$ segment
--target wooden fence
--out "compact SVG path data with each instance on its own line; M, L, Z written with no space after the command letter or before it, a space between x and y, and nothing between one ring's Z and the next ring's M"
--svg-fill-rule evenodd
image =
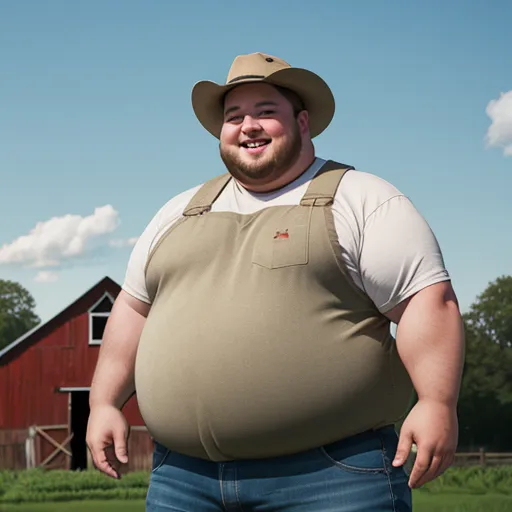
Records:
M512 465L512 453L503 453L487 452L482 448L477 452L466 452L468 453L461 452L456 454L454 465L459 466L473 466L477 465L482 467L489 466Z
M480 467L499 466L503 466L507 465L512 466L512 453L506 453L488 452L482 448L477 452L459 452L455 454L455 459L452 466L457 467L480 466ZM414 444L405 465L406 469L410 471L414 463L417 449Z
M67 430L63 430L64 425L57 426L35 427L28 429L5 431L0 430L0 469L23 469L33 467L45 467L49 469L70 467L64 463L58 463L58 457L63 457L63 462L69 459L69 437L65 436ZM128 447L130 456L128 465L123 468L123 473L140 470L151 470L153 442L145 427L132 427ZM476 452L460 452L456 454L454 466L489 466L512 465L512 453L503 453L487 452L483 448ZM57 431L62 430L62 434L59 438L52 432L50 440L47 431ZM411 466L414 459L414 453L411 453L407 466ZM92 462L89 454L88 467L93 468Z
M72 455L70 445L72 436L68 431L68 425L53 425L49 426L33 426L27 429L11 430L0 430L0 470L7 469L21 470L37 467L49 469L69 469ZM122 468L123 473L133 471L150 470L152 464L153 442L145 427L132 427L128 443L129 463ZM88 449L87 452L87 466L90 470L93 465Z

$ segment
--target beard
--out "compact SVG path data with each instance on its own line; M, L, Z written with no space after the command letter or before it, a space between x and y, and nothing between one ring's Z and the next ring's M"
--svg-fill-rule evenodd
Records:
M237 149L229 149L220 144L220 156L229 173L236 179L242 182L253 182L264 183L280 176L295 164L301 154L302 148L302 141L299 129L298 124L294 124L292 134L281 147L273 148L273 155L269 158L265 151L249 162L243 159Z

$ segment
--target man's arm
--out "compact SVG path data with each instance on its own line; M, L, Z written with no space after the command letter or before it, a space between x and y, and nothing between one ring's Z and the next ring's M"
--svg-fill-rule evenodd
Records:
M134 378L135 359L140 337L150 306L121 291L114 304L106 326L90 391L90 413L87 436L87 443L91 451L96 467L110 476L118 478L119 462L127 463L127 447L128 425L121 411L123 406L135 391Z
M115 302L105 329L102 343L91 387L90 398L90 407L107 404L115 406L120 409L135 391L134 380L134 371L135 359L141 333L150 308L148 304L142 302L123 291L121 291Z
M464 359L464 330L457 300L450 282L445 281L425 288L390 311L386 316L397 325L396 343L399 354L412 380L418 396L418 402L411 411L402 426L397 454L393 463L397 467L403 464L408 456L413 442L419 447L409 483L411 487L419 487L437 477L452 464L458 441L458 424L456 411Z

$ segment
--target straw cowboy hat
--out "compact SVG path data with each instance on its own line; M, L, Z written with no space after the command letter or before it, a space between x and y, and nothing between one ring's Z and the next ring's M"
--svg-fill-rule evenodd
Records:
M333 118L335 107L334 97L329 87L324 80L314 73L304 69L292 67L282 59L262 53L255 53L237 56L233 62L228 74L226 83L222 85L209 81L199 81L192 89L192 105L197 118L206 130L219 139L224 118L223 105L223 98L228 91L241 84L253 82L262 82L287 88L298 94L309 114L309 125L312 138L317 136L325 130Z

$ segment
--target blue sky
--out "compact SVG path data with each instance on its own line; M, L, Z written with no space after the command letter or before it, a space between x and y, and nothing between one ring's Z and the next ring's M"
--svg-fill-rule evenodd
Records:
M317 1L260 1L256 4L225 1L96 1L80 2L27 0L0 4L0 278L19 281L34 295L42 321L51 317L107 274L121 284L133 242L156 212L170 197L223 171L215 139L203 130L193 115L189 94L194 83L202 78L223 82L235 55L261 51L282 57L294 66L309 68L321 75L333 89L337 104L335 119L327 131L315 140L318 155L342 161L387 179L412 199L437 235L464 311L492 279L512 272L512 154L512 96L512 68L509 57L512 46L512 2L502 1Z

